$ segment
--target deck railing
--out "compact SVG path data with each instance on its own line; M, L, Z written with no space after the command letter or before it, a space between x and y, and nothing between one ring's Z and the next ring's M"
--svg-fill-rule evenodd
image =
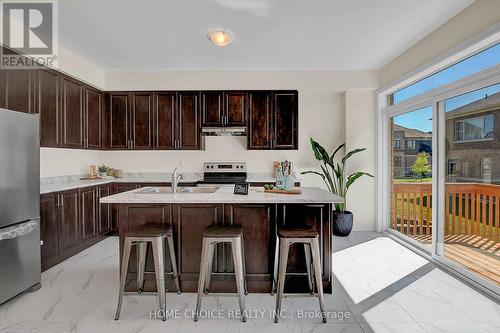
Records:
M500 185L476 183L446 183L445 208L445 235L474 235L494 241L499 241L500 227ZM432 226L432 184L424 182L414 182L410 183L394 183L392 187L391 228L410 236L422 236L431 234Z

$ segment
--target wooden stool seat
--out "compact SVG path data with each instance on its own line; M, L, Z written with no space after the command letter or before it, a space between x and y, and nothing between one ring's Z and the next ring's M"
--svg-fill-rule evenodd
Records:
M237 237L242 234L242 227L238 225L227 225L213 224L208 226L204 229L203 234L204 237L213 238L230 238Z
M125 233L125 237L165 237L171 235L173 230L171 225L151 224L146 224L137 227L133 227Z
M278 230L278 236L284 238L313 238L318 236L319 235L317 231L311 226L303 226L299 227L283 227Z

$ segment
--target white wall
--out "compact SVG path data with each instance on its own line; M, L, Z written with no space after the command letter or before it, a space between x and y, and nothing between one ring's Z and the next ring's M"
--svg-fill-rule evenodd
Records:
M380 86L384 86L411 71L422 66L456 46L461 44L472 38L488 28L500 22L500 1L496 0L477 0L473 4L445 23L433 32L416 44L385 66L380 69Z
M60 45L58 46L58 64L57 69L65 73L100 89L104 89L105 83L105 72L100 68L89 62L70 50Z
M95 151L80 150L74 149L48 148L40 148L40 177L47 177L69 175L74 175L85 174L89 172L89 165L98 163L100 159L99 152Z
M346 151L350 151L359 148L367 148L367 150L354 155L349 160L347 165L348 175L358 171L363 171L375 175L376 130L376 119L375 94L373 91L359 90L350 90L343 93L345 109L345 133ZM347 198L347 209L354 212L354 230L373 230L375 218L375 179L367 176L364 176L356 181L350 188Z

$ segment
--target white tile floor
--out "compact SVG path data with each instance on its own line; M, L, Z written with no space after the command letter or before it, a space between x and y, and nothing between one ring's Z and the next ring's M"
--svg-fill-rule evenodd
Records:
M109 238L42 274L42 287L39 291L18 297L0 306L0 332L38 332L55 333L78 332L105 333L122 332L138 333L171 332L273 332L453 332L479 333L500 331L500 306L394 241L379 234L355 232L347 238L335 238L333 259L334 275L334 293L326 296L326 307L332 317L328 324L321 324L318 319L298 318L298 310L317 311L317 299L285 299L283 305L290 317L275 325L267 313L274 308L274 297L262 294L251 294L246 297L247 310L265 310L264 316L257 313L245 323L227 318L229 311L238 307L236 298L204 298L203 309L220 310L225 319L216 318L202 319L197 324L187 317L195 305L195 294L167 294L167 308L179 311L179 318L171 318L165 322L150 317L150 309L156 308L156 299L152 297L126 297L119 322L114 321L118 283L118 248L117 237Z

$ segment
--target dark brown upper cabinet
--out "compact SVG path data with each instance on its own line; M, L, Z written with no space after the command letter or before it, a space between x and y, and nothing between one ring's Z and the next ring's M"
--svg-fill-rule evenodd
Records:
M272 140L271 123L272 118L271 115L271 92L251 92L249 95L249 120L247 137L248 143L248 149L271 149L272 145L271 140Z
M223 96L224 96L225 126L245 126L247 121L246 120L246 92L225 92Z
M274 92L272 95L272 106L273 104L272 121L273 136L272 143L272 149L298 149L298 109L297 92Z
M56 71L48 69L37 70L35 78L35 105L34 112L40 115L40 147L61 147L61 124L60 103L61 81L60 74Z
M207 92L201 92L201 106L202 126L223 126L224 124L223 93L216 91L211 91Z
M35 71L26 69L2 69L0 72L0 107L15 111L27 113L34 113L34 79Z
M95 89L88 87L84 87L84 148L95 149L100 149L102 146L102 134L102 93Z
M130 95L131 100L130 121L130 130L131 136L130 141L130 149L149 149L153 148L152 138L153 139L152 131L153 127L152 121L153 119L153 93L146 92L144 93L137 92Z
M248 137L248 149L268 149L287 150L298 149L298 99L296 91L285 91L283 92L253 92L249 93L249 114Z
M130 149L145 150L153 148L153 93L149 92L141 92L125 93L109 93L108 121L108 147L112 149Z
M201 93L201 104L202 126L245 126L246 122L246 112L245 97L247 95L243 92L232 92L210 91Z
M108 120L109 143L108 146L112 149L127 149L130 147L129 128L129 97L127 93L110 93L109 97Z
M190 150L203 149L203 139L200 132L201 125L199 107L199 92L178 92L178 114L177 139L177 143L176 145L177 149Z
M154 130L154 149L166 149L168 150L175 149L177 144L176 130L177 126L177 93L173 92L159 92L154 94Z
M71 78L62 75L61 80L61 89L62 93L61 100L61 120L62 124L61 128L62 132L61 140L63 148L83 148L84 146L83 142L84 138L83 127L83 100L82 85L77 81Z

